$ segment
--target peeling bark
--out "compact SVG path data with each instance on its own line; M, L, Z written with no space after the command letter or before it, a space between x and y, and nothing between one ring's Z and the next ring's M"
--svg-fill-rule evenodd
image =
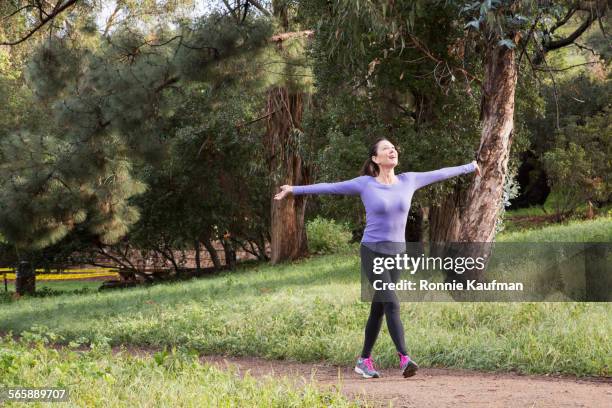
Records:
M476 176L465 194L465 208L459 211L457 216L449 215L454 221L445 233L450 242L488 243L477 245L465 245L457 246L461 252L457 255L468 257L484 257L488 260L495 237L495 228L499 210L502 204L504 184L508 169L508 161L512 140L515 90L517 79L517 69L514 49L496 45L488 48L484 62L485 68L481 109L482 130L480 146L477 159L481 170L481 176ZM460 275L450 272L448 278L463 281L469 279L483 280L486 268L480 271L475 269Z
M279 187L284 184L295 185L309 184L309 173L298 151L295 129L301 130L304 94L300 92L290 93L286 87L276 87L268 90L268 112L275 112L267 118L267 130L264 141L274 192L279 191ZM304 220L306 197L290 195L283 200L272 200L271 209L271 263L275 264L281 261L299 258L307 253L307 241Z
M459 185L456 185L453 191L444 197L440 205L430 205L429 216L428 214L429 224L429 239L430 243L453 242L458 240L460 223L459 222L461 211L465 209L462 206L465 202L466 191L460 189ZM431 247L433 256L436 256L435 250L439 246L435 245Z
M514 109L514 101L517 78L517 70L514 50L506 47L497 45L488 51L485 57L485 74L483 84L483 96L481 110L481 118L483 126L479 151L477 159L482 173L481 177L476 177L467 192L467 200L466 211L462 214L459 235L459 241L474 242L493 242L495 235L495 224L502 199L504 182L507 174L509 156L512 140Z

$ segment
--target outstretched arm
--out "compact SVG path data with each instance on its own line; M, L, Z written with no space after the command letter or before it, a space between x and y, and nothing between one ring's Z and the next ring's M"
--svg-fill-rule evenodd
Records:
M475 171L480 175L480 170L476 161L472 161L471 163L463 165L451 167L447 167L432 171L426 172L410 172L408 173L412 179L415 190L433 183L457 176Z
M361 176L350 180L333 183L320 183L308 185L294 186L285 185L281 186L281 192L277 194L274 198L278 200L284 198L287 194L291 192L295 195L308 194L336 194L355 195L361 193L366 176Z

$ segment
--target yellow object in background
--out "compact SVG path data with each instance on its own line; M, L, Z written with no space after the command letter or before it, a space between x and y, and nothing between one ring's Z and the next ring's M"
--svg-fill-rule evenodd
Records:
M78 269L70 270L70 272L58 273L36 273L36 280L74 280L101 277L118 277L119 275L116 270L111 268L105 269L97 268L99 269ZM16 274L13 272L15 268L0 268L0 272L6 272L6 278L12 280L16 279ZM37 269L37 272L43 272L45 269Z

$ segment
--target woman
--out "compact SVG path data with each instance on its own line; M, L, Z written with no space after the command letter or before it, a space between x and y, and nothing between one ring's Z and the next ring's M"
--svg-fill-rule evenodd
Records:
M429 184L474 171L480 177L480 170L476 161L461 166L449 167L427 172L406 172L395 176L394 169L398 163L398 152L390 141L381 137L370 147L369 158L365 161L360 176L350 180L334 183L322 183L300 186L282 185L281 190L274 198L280 200L290 194L335 194L360 195L366 210L366 225L360 248L362 273L372 282L373 259L378 256L389 256L402 251L397 244L405 243L405 227L414 191ZM381 327L384 314L388 328L400 360L400 367L404 377L410 377L416 373L418 365L408 356L404 342L404 331L399 312L399 302L395 293L387 294L383 302L377 292L372 301L369 317L365 329L365 337L362 351L354 370L366 378L378 378L380 375L374 367L371 352ZM396 269L375 278L396 282L398 277Z

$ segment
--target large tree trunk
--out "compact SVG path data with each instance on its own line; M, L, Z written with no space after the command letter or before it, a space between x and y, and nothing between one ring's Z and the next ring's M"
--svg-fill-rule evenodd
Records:
M194 241L195 256L195 260L196 272L199 275L201 271L200 249L200 241L196 238Z
M36 282L35 267L28 261L20 261L17 268L16 273L15 286L17 295L34 294L36 291Z
M442 202L438 205L430 204L428 217L429 221L429 239L430 243L448 242L456 241L458 236L460 223L458 221L460 216L461 206L465 199L465 195L466 191L460 189L459 185L456 185L453 191L442 198ZM434 250L431 255L434 256L435 252ZM433 246L432 250L437 247Z
M303 109L303 93L299 92L290 93L286 87L274 87L268 91L268 97L267 110L270 114L267 121L267 131L264 140L274 192L279 191L279 187L284 184L295 185L309 184L308 172L298 151L296 130L301 130L301 124ZM306 197L302 195L298 196L290 195L283 200L272 200L271 211L271 262L275 264L281 261L295 259L306 254L307 250L307 243L304 219Z
M461 211L466 209L461 205L465 203L466 189L461 190L457 184L452 192L443 197L441 203L436 205L430 204L428 217L429 235L429 252L431 257L444 257L448 255L449 247L452 248L452 244L448 245L447 243L452 243L457 242L458 238L460 223Z
M219 239L224 249L225 261L225 265L228 269L233 270L236 268L237 261L237 257L236 252L232 243L229 239L221 235Z
M214 247L211 240L209 236L204 236L200 238L200 240L208 252L211 258L211 260L215 269L216 270L220 270L222 266L219 257L217 250Z
M450 227L450 239L455 242L490 243L483 245L460 246L461 255L474 257L481 256L488 258L495 235L495 228L499 210L502 204L502 197L512 139L514 108L514 102L517 74L514 49L492 44L485 55L485 70L483 84L483 95L481 108L482 132L478 160L481 170L481 177L476 176L466 193L465 210L461 211L455 221L456 225ZM466 272L461 278L483 280L484 270L473 269L470 273Z
M459 236L460 241L479 242L492 242L494 238L496 221L502 200L503 188L508 168L508 163L512 139L515 91L517 79L517 73L514 49L497 45L488 51L485 57L485 75L483 83L483 98L481 110L481 116L483 127L478 157L482 175L473 182L467 192L467 205L461 221Z

